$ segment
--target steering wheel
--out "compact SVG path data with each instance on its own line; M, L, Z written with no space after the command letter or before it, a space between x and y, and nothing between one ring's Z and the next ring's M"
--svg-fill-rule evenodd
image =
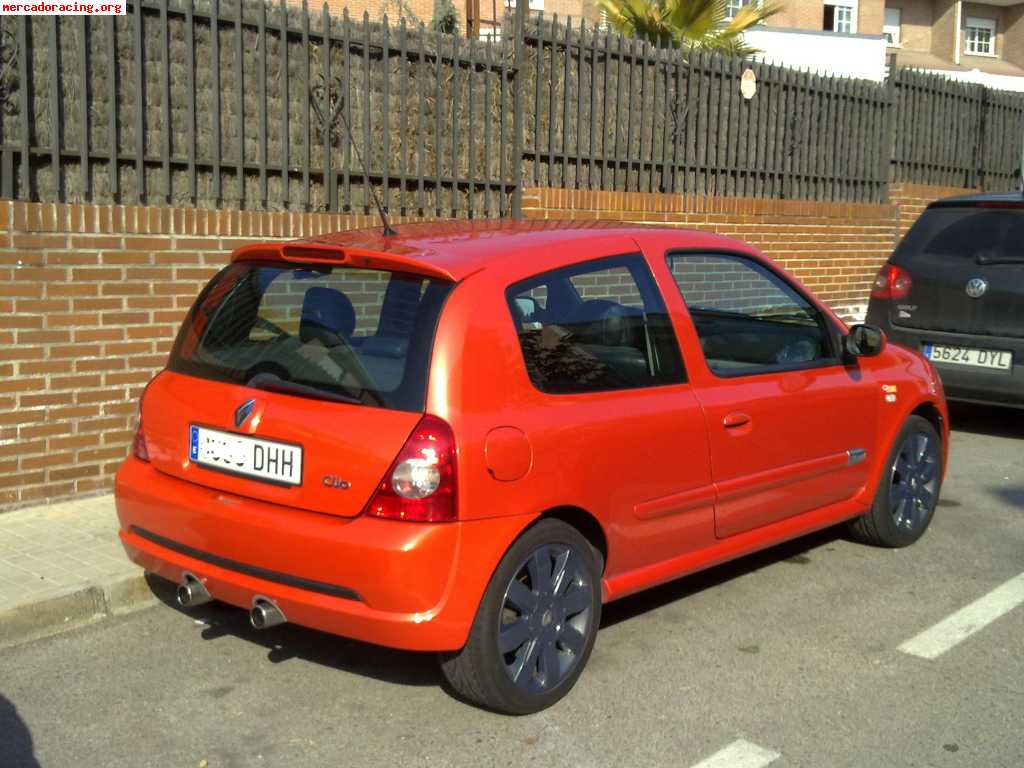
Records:
M292 375L288 368L277 362L264 360L257 363L252 366L247 370L245 375L246 381L250 381L256 376L262 374L270 374L285 381L292 381Z
M258 327L276 334L279 337L291 335L289 333L273 322L261 316L257 316L254 322L254 327Z

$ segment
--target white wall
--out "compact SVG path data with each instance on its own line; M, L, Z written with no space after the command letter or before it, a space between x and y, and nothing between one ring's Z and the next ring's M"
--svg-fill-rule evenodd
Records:
M744 36L747 45L762 50L754 58L768 62L819 73L866 79L880 82L885 79L886 59L886 42L882 36L860 35L843 35L825 32L779 29L760 27L746 32Z
M983 85L993 89L1020 92L1024 92L1024 77L1020 76L989 74L976 69L969 71L934 70L922 70L930 73L942 75L952 80L963 82Z

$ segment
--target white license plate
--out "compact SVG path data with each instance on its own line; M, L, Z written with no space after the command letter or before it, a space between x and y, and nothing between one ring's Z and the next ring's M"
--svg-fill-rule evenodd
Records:
M190 425L189 442L189 458L198 464L271 482L292 485L302 485L302 448L298 446L235 434L194 425Z
M969 366L1008 371L1012 368L1012 352L935 344L925 344L923 350L926 357L934 363Z

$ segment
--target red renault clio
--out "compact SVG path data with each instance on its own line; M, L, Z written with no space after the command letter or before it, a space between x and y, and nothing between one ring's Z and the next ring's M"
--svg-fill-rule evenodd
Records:
M177 584L183 607L216 599L248 610L257 629L289 622L396 648L438 651L446 678L466 699L496 711L522 714L548 707L572 689L593 648L603 603L844 520L863 542L902 547L920 538L934 515L947 456L948 418L941 385L930 363L866 325L847 327L795 280L742 242L670 228L501 222L404 225L397 234L363 231L242 248L200 294L180 331L166 367L145 390L134 448L116 477L122 540L131 559Z

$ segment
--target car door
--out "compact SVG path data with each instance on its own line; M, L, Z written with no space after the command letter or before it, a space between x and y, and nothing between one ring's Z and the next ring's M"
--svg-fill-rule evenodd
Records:
M638 570L714 541L713 520L714 497L703 414L687 378L671 322L648 264L639 252L576 263L518 281L505 292L530 386L515 402L515 422L530 436L535 458L529 489L536 497L522 503L542 507L573 504L594 512L603 521L609 540L608 577Z
M867 450L874 445L881 397L854 364L844 365L839 350L840 336L833 320L782 274L751 256L728 253L669 252L668 268L685 301L701 360L687 360L695 393L707 420L716 499L715 524L717 537L727 537L799 514L850 500L867 481Z

